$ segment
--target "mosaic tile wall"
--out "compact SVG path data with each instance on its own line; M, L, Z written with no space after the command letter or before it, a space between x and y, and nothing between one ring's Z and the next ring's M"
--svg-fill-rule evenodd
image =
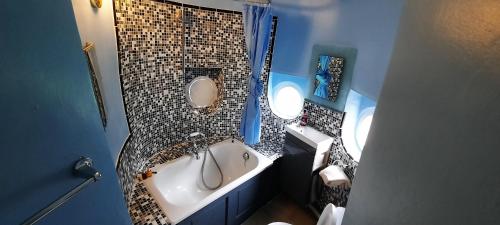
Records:
M249 69L245 52L241 14L224 11L217 11L184 7L179 5L153 1L139 0L123 1L115 0L117 31L119 43L119 58L121 65L121 77L124 93L125 105L131 131L131 136L122 153L118 169L126 193L129 194L134 175L143 169L149 157L161 150L185 140L190 133L200 131L209 136L219 136L236 134L247 92L247 77ZM198 115L194 113L185 98L185 78L183 72L183 64L188 68L221 68L224 76L224 95L219 111L209 115ZM185 60L183 63L183 41L185 41Z
M200 131L210 136L226 136L237 135L242 110L247 94L247 78L249 71L245 47L241 13L185 6L176 3L141 0L133 0L125 1L115 0L115 12L119 50L120 72L124 95L125 106L130 127L131 135L122 152L117 170L129 203L133 193L134 177L148 165L148 159L156 153L185 141L187 136L194 131ZM209 115L201 115L193 113L184 96L185 79L183 72L183 64L188 68L221 68L224 79L224 91L220 109ZM265 94L260 98L262 111L262 143L253 146L256 150L276 153L280 152L283 143L285 125L297 121L278 118L271 111ZM306 101L305 107L309 109L311 125L321 131L335 137L339 137L343 114ZM330 163L340 163L353 173L356 166L345 152L338 138L336 140ZM334 189L325 192L325 202L333 199L339 203L347 201L348 190ZM265 72L261 77L267 86L270 56L268 57ZM183 48L185 52L185 57L183 62Z

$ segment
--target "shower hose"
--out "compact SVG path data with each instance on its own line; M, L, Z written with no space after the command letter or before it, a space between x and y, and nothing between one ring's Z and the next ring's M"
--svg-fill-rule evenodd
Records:
M202 165L201 174L202 182L205 187L210 190L214 190L222 186L223 180L223 174L219 165L212 152L208 146L207 147L206 151L205 149ZM220 182L215 186L210 186L205 182L204 173L205 165L207 156L207 152L209 153L211 157L214 161L217 168L220 174Z

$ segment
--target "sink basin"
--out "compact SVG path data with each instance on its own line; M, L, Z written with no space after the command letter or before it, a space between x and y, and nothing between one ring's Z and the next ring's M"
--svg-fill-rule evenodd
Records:
M296 137L307 144L317 149L329 148L329 147L333 142L333 138L309 126L300 126L297 124L293 124L286 126L285 130L292 135Z

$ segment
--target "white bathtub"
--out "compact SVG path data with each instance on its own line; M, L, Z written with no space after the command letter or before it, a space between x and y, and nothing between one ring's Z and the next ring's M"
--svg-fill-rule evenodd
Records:
M147 189L152 195L168 218L170 223L176 224L183 220L246 181L258 174L273 163L272 161L251 148L236 140L233 142L229 139L209 146L221 168L224 177L222 186L216 190L209 190L204 187L201 180L201 170L204 152L200 152L200 159L196 160L194 156L185 156L169 162L155 166L152 171L157 171L156 175L143 181ZM205 180L209 186L216 186L220 180L220 175L208 152L207 157L204 174ZM250 158L245 161L243 157L243 153L249 153Z

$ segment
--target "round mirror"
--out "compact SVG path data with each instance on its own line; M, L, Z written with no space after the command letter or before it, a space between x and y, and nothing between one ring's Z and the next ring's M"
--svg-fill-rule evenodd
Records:
M210 115L221 110L221 106L224 95L224 76L221 68L215 68L189 67L185 69L184 79L186 84L185 89L185 93L187 104L191 106L192 112L198 115Z
M207 107L213 105L217 98L218 93L218 89L216 83L210 78L206 76L199 76L192 80L187 86L187 98L189 102L193 108L202 108Z

